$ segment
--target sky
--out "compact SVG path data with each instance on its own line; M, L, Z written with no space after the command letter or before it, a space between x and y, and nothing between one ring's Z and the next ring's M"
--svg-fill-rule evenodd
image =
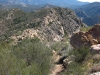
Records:
M100 2L100 0L79 0L77 1L88 2Z

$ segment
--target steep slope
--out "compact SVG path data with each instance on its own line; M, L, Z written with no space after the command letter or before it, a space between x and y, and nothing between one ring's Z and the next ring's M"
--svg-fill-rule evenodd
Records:
M83 22L87 24L88 25L93 25L99 23L100 23L100 18L99 20L100 16L100 2L95 2L93 3L89 3L91 4L84 5L81 7L75 10L75 11L78 17L79 16L81 19L82 17Z
M2 22L0 23L1 29L0 36L2 36L1 39L4 39L11 36L16 36L22 33L22 35L23 30L28 29L30 30L28 31L29 33L32 29L34 32L35 30L38 35L37 37L39 37L41 39L49 41L61 41L65 35L71 35L75 32L79 31L81 26L85 26L84 25L81 21L75 14L72 10L65 8L67 9L62 8L58 8L59 7L55 8L47 8L35 11L36 12L30 13L26 13L18 9L15 9L3 11L4 12L3 15L0 20ZM26 34L23 36L26 36L27 32ZM31 28L31 30L29 29Z

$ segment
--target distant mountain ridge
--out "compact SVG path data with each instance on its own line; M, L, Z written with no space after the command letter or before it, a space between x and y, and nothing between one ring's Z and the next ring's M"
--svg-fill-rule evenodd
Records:
M88 3L86 2L82 2L75 0L0 0L0 4L5 5L12 5L10 4L17 5L15 4L20 5L27 5L25 6L30 5L39 5L44 4L42 5L46 4L49 4L57 6L65 7L69 7L74 8L72 7L76 8L78 6L83 5Z
M89 4L85 5L84 5L77 9L75 11L78 17L80 17L83 21L85 23L88 25L92 25L100 23L100 2L96 2L92 3Z

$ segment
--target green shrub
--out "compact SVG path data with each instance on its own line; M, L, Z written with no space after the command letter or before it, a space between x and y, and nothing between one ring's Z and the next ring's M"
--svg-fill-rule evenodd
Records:
M61 75L84 75L84 70L82 68L83 66L81 64L75 62L71 63L69 66L68 64L68 68L67 72L65 72Z
M40 41L40 40L36 38L34 39L28 40L30 39L22 40L24 41L20 43L16 46L15 46L13 50L15 50L13 52L15 56L16 54L16 57L21 58L26 60L26 65L29 66L30 66L30 65L35 63L37 65L37 69L38 68L40 69L36 72L38 73L38 71L42 72L38 75L42 74L40 75L47 75L48 71L49 71L50 65L49 66L50 58L49 60L50 56L50 49L49 48L45 46L46 45L41 42Z
M89 56L90 51L88 47L82 47L79 49L75 49L69 52L69 55L74 55L75 57L75 61L79 63L82 63L85 59L88 54Z
M3 75L48 75L50 67L50 58L51 54L49 53L51 53L49 48L47 47L46 47L45 43L42 42L37 38L33 39L26 39L14 46L10 46L9 44L9 46L0 48L0 74Z
M80 31L85 31L85 32L91 29L93 27L91 26L87 27L81 27Z
M70 52L69 51L69 55L73 55L76 57L74 59L76 60L72 60L74 61L68 65L68 68L67 72L66 72L62 75L87 75L85 74L87 69L86 67L87 65L82 63L87 62L86 60L89 55L90 54L89 49L88 47L83 47L80 49L75 49Z
M85 47L82 47L80 50L76 49L75 51L74 49L75 61L80 63L84 61L86 57L89 53L89 48Z

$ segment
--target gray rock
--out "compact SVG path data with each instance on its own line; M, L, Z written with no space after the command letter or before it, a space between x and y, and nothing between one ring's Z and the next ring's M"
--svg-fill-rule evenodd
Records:
M92 73L99 72L100 72L100 63L97 64L92 67L90 72Z
M92 45L90 49L93 54L98 53L99 55L100 51L100 44L96 44L98 45Z
M100 75L100 72L95 72L97 73L88 74L91 75Z

